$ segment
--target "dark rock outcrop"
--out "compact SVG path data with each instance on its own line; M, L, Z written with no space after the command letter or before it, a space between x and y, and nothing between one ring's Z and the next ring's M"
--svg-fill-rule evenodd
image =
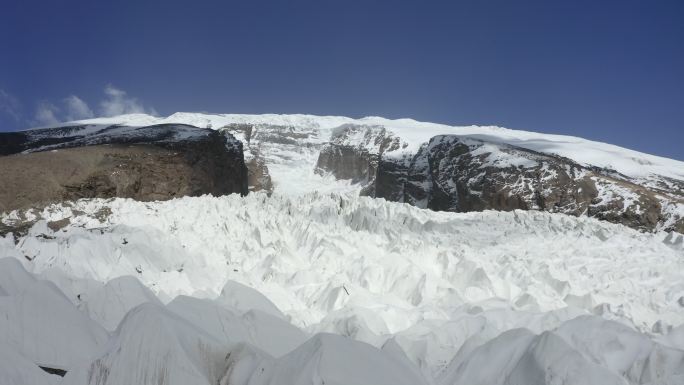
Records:
M400 139L392 134L384 127L347 124L340 127L333 131L330 143L324 145L319 154L316 166L317 173L330 172L338 179L348 179L366 186L365 195L373 195L373 189L376 184L374 179L379 175L378 168L383 153L399 149L402 145Z
M643 230L663 229L684 232L684 219L670 212L671 207L684 205L684 196L657 188L646 186L612 170L586 167L566 158L514 146L452 135L435 136L415 153L394 150L403 148L400 139L379 128L365 127L350 127L347 132L339 132L320 154L318 165L322 172L330 172L341 179L347 179L364 184L362 194L435 210L462 212L488 210L541 210L578 216L585 215ZM390 146L376 145L386 142L391 138ZM388 151L394 151L390 157Z
M4 182L0 187L0 211L38 206L56 201L98 197L125 197L145 201L206 194L221 195L234 193L247 194L247 170L243 159L242 144L231 136L211 130L184 125L158 125L138 128L115 126L79 126L30 131L0 135L0 166L0 177Z
M338 179L348 179L355 183L361 183L366 184L374 179L377 171L377 166L379 159L378 154L372 154L362 148L357 148L350 146L338 145L340 146L326 145L321 150L316 166L317 170L325 170L332 173Z
M245 153L245 161L248 172L248 187L250 191L265 191L272 194L273 189L273 185L265 159L262 154L261 146L259 140L252 140L255 136L255 127L251 124L231 124L219 129L220 132L225 132L237 138L247 147Z

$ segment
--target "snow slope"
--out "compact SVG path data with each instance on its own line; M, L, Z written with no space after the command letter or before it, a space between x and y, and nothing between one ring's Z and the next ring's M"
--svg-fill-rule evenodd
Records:
M0 264L8 269L0 269L0 305L56 302L44 308L56 319L80 326L67 330L70 342L83 348L69 351L59 337L41 333L17 309L3 313L16 326L3 338L34 364L47 363L68 370L64 384L196 383L249 384L490 384L495 383L556 384L681 384L684 372L684 236L676 233L647 234L588 218L536 212L484 212L460 214L430 211L370 198L316 193L293 197L257 193L246 196L184 198L161 202L139 202L123 199L87 200L50 206L41 211L2 215L2 223L18 226L24 221L36 221L26 235L0 237ZM31 335L52 345L45 351L17 337ZM71 223L53 232L46 223L68 218ZM39 315L42 307L31 305L33 314Z

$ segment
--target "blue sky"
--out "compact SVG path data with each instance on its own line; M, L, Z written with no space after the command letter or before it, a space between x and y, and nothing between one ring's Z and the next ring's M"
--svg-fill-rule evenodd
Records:
M0 132L21 129L57 120L136 111L165 115L178 111L253 113L301 113L361 116L409 117L421 120L455 124L494 124L511 128L582 136L684 161L684 1L537 1L483 0L438 2L428 1L171 1L21 1L4 1L0 9Z

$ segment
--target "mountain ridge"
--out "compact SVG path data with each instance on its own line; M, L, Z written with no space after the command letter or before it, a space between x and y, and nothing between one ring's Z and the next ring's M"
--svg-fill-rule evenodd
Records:
M133 127L133 131L164 125L185 125L203 130L211 129L234 137L241 142L247 167L249 190L299 195L310 191L353 192L416 205L425 208L450 211L532 209L592 216L643 230L663 230L684 232L684 162L642 153L617 146L570 136L515 130L494 126L451 126L406 119L387 119L379 117L350 118L337 116L266 114L262 115L179 113L164 117L135 114L70 122L47 129L23 131L23 135L38 135L44 132L52 132L59 137L50 140L75 140L70 127L81 127L85 131L98 127ZM438 150L434 144L437 139L441 142ZM40 151L49 150L51 146L43 146Z

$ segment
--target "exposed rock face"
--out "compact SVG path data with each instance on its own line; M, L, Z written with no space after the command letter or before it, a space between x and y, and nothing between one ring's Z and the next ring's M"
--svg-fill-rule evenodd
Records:
M265 159L262 154L260 142L258 140L252 141L253 135L255 131L254 125L250 124L232 124L220 129L221 132L228 132L233 136L240 139L243 144L247 147L245 152L245 161L248 172L248 187L250 191L259 191L263 190L271 193L273 190L273 185Z
M98 197L126 197L144 201L169 199L175 197L207 194L220 195L234 193L247 194L247 170L244 163L241 143L230 136L212 130L183 125L159 125L137 128L114 126L105 127L82 126L30 131L0 135L3 141L0 147L0 177L3 183L0 187L0 211L29 207L56 201Z
M401 141L384 127L347 124L333 130L330 142L321 149L315 168L320 172L330 172L338 179L349 179L353 182L365 185L366 195L374 195L373 190L376 184L375 179L378 174L378 166L383 153L400 149L402 145Z
M374 179L377 171L377 166L379 159L378 155L369 153L366 149L342 145L326 145L322 149L316 165L318 170L324 170L332 173L337 179L349 179L353 182L366 184Z
M364 194L435 210L462 212L492 209L507 211L518 209L557 212L577 216L586 215L644 230L659 229L684 232L684 219L679 215L684 199L679 181L666 181L680 187L666 189L643 185L611 170L585 167L569 159L514 146L452 135L436 136L421 146L417 153L394 151L402 148L401 140L380 127L347 127L347 132L338 132L331 142L321 151L318 167L337 176L366 184L363 190Z

